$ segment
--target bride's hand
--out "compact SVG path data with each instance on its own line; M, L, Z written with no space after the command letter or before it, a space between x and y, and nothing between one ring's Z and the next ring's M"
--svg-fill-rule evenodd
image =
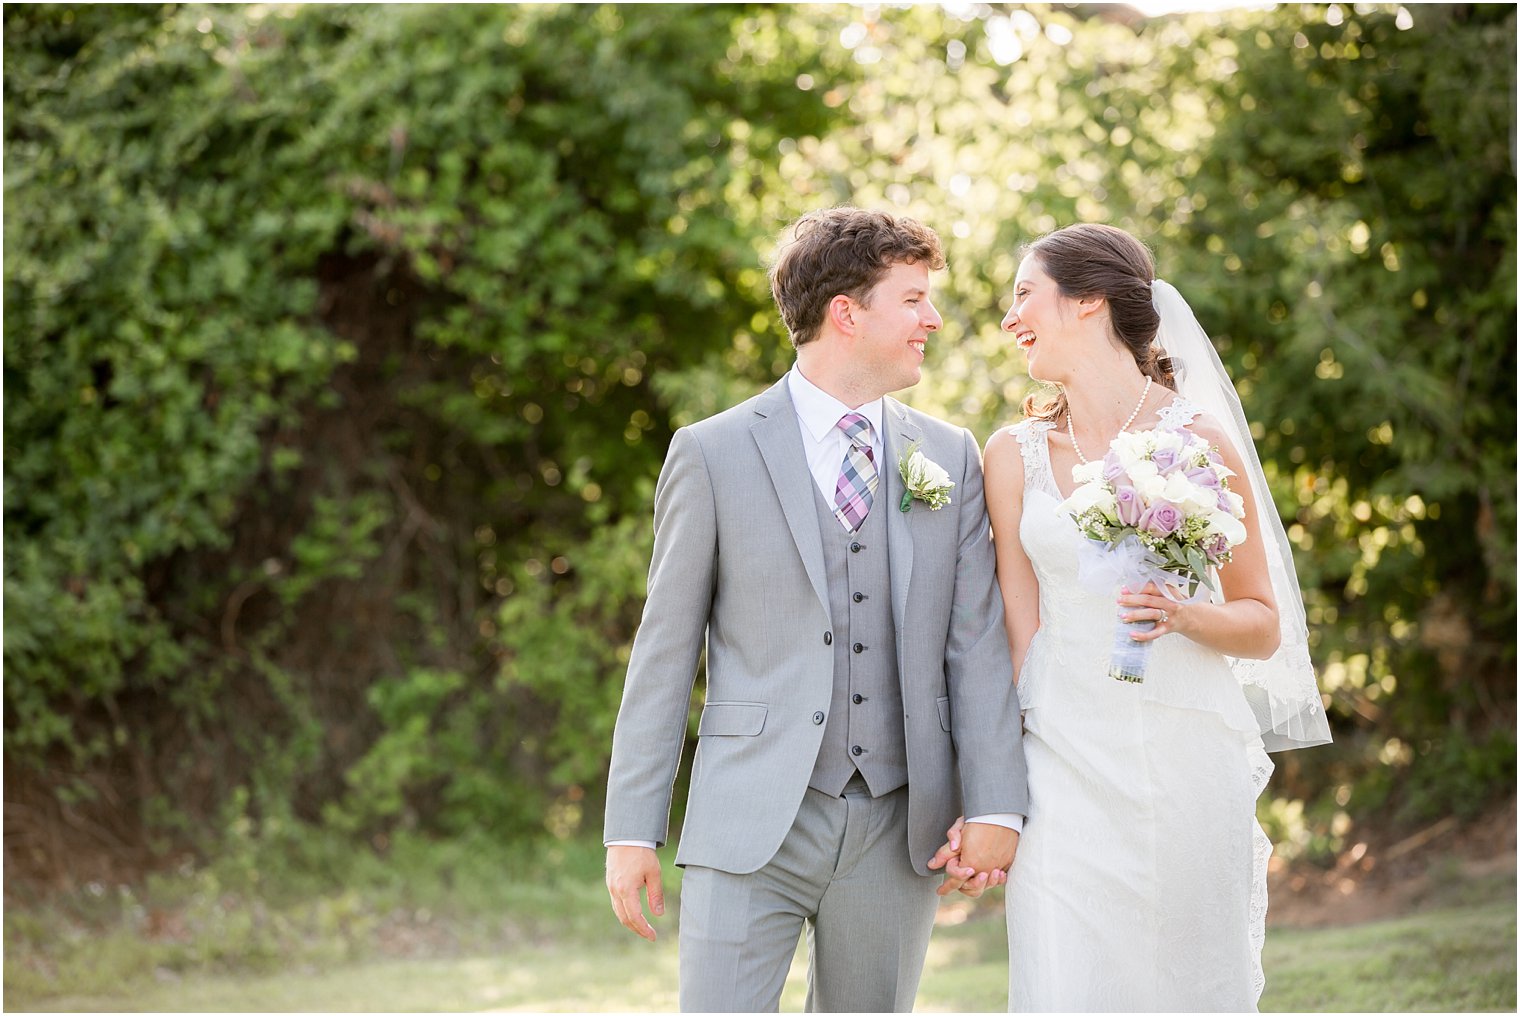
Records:
M1131 592L1126 586L1121 591L1116 603L1122 608L1133 608L1123 613L1123 620L1127 622L1156 621L1155 626L1148 631L1138 629L1131 633L1131 638L1137 642L1152 641L1172 632L1188 633L1188 605L1175 602L1162 595L1161 591L1154 582L1148 582L1140 592Z

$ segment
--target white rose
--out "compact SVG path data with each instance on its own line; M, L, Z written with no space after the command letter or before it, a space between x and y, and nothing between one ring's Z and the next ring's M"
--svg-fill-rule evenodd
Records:
M909 459L908 467L916 486L929 487L943 487L950 483L950 476L943 467L929 459L920 451L915 451Z
M1137 453L1132 445L1135 436L1130 433L1119 433L1108 445L1108 449L1105 449L1105 454L1112 452L1119 457L1119 462L1128 462L1140 455L1145 455L1145 449Z
M1197 488L1179 471L1166 476L1162 496L1167 500L1179 505L1187 501L1194 496ZM1217 505L1217 497L1212 497L1208 500L1210 505Z
M1159 451L1166 450L1181 454L1188 443L1187 435L1174 430L1159 430L1154 432L1155 436L1155 450Z
M1072 467L1072 478L1076 483L1083 484L1102 480L1104 465L1100 459L1099 461L1092 461Z
M1205 488L1189 481L1180 474L1174 474L1168 478L1165 498L1177 504L1189 515L1216 510L1218 506L1217 492L1211 488Z
M1193 515L1217 509L1217 494L1213 489L1201 487L1197 485L1190 485L1192 489L1186 500L1181 503L1187 513Z
M1144 503L1149 503L1163 497L1166 489L1166 480L1162 479L1153 468L1148 476L1136 477L1132 474L1135 488Z
M1098 505L1106 499L1112 502L1113 496L1103 485L1096 483L1087 483L1078 487L1057 509L1061 514L1079 515L1090 508Z
M1141 459L1131 463L1124 464L1131 481L1138 485L1143 480L1158 477L1159 471L1153 462L1148 459Z

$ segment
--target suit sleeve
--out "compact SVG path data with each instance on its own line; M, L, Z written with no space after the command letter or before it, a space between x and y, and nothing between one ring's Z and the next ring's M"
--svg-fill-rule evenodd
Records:
M1003 616L1003 605L996 580L995 561L986 507L979 450L969 432L962 431L966 445L966 466L961 484L960 528L950 626L946 652L946 677L951 706L951 719L965 815L972 816L1000 813L1028 814L1028 797L1020 712Z
M642 620L635 637L614 734L603 840L646 840L662 845L667 841L673 785L684 743L689 705L712 602L717 556L716 510L711 481L698 438L688 428L676 432L655 490L654 545Z

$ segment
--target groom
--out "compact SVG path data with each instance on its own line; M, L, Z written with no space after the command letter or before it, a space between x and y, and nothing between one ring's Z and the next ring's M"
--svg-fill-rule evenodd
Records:
M926 343L942 322L929 297L929 272L945 267L937 235L915 220L848 207L803 216L771 271L773 295L797 350L796 366L763 395L675 433L655 494L655 542L643 619L634 644L614 738L605 823L608 888L622 924L653 940L639 897L647 889L652 914L664 913L657 845L667 841L671 798L698 661L705 647L707 684L685 822L675 863L684 867L680 927L680 1003L683 1011L776 1011L800 932L809 932L809 1011L910 1011L939 899L927 865L957 814L971 815L961 837L959 877L1009 868L1027 801L1019 716L984 504L979 452L971 435L885 396L919 382ZM932 467L907 490L899 464L916 446Z

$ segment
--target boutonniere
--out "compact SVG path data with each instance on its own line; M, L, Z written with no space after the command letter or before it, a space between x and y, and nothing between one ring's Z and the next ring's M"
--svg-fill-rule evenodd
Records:
M901 513L909 511L912 499L916 498L928 505L931 511L936 511L951 503L950 492L955 485L943 468L925 456L919 449L920 442L913 442L899 458L899 469L905 488L899 507Z

